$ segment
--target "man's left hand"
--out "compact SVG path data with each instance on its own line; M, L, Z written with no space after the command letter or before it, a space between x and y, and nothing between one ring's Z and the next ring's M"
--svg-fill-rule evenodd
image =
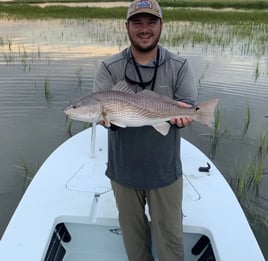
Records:
M176 124L178 128L179 127L180 128L185 127L191 124L192 122L193 121L191 117L182 117L180 118L172 118L170 121L171 124Z
M191 124L193 120L191 117L183 116L185 117L174 118L170 119L170 123L173 125L176 124L176 126L180 128L185 127ZM192 106L192 105L182 102L178 102L180 107L183 108L191 108Z

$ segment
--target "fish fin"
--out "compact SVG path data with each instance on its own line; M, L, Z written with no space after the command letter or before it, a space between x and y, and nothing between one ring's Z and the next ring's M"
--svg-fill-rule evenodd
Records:
M121 122L115 121L111 121L112 124L122 128L126 128L127 126Z
M108 116L106 112L103 111L102 113L102 117L104 122L104 125L108 128L112 125L109 123L111 123Z
M214 128L214 112L217 105L219 101L219 99L213 99L205 102L200 103L196 108L196 113L194 119L194 120L203 124L211 128Z
M166 122L162 122L162 123L155 125L152 126L154 129L164 136L166 136L168 133L170 128L170 124Z
M135 91L131 89L128 85L126 81L122 80L123 81L120 81L115 85L112 87L112 91L113 90L119 91L132 94L135 94Z

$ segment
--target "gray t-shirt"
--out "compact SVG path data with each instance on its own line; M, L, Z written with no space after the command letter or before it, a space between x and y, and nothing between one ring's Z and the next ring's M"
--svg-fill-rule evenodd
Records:
M108 164L106 174L110 179L121 184L131 188L144 189L154 189L166 186L178 179L182 174L182 169L180 157L180 130L176 126L172 126L167 136L163 136L150 126L136 127L120 128L108 131ZM169 97L176 100L186 102L192 104L196 104L197 98L197 90L194 76L187 60L159 46L159 62L154 89L155 92ZM140 82L140 79L135 68L129 47L128 47L121 52L107 58L99 63L96 74L93 91L107 90L120 81L125 80L126 76L134 82ZM143 82L150 82L153 78L155 70L155 61L151 61L147 66L138 64ZM135 83L134 85L128 84L136 93L143 89ZM151 89L151 83L146 88Z

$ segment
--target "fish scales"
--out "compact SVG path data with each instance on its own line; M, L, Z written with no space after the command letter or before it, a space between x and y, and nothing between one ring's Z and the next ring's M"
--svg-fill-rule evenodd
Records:
M153 113L149 115L157 114L157 116L162 115L164 116L177 115L179 110L184 113L184 109L178 107L178 105L170 104L166 102L159 99L155 100L150 97L136 96L131 95L127 93L124 93L112 91L108 91L109 93L102 98L103 92L99 98L103 103L105 107L114 108L114 110L118 110L119 113L131 113L136 108L137 113L144 113L146 116L146 113ZM189 113L189 109L187 112Z
M145 97L137 97L123 93L118 95L112 93L110 98L100 99L104 106L105 110L111 113L116 113L123 117L128 118L132 121L135 121L135 119L148 119L165 117L169 117L173 115L178 115L178 107L165 103L160 103L162 102L152 100Z

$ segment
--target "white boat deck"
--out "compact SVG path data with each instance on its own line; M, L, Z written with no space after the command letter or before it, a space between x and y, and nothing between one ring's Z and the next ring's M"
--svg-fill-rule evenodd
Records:
M86 130L71 138L54 151L41 167L21 201L8 226L0 243L0 260L14 261L25 260L37 261L44 260L56 225L61 223L65 224L73 239L78 238L62 245L67 249L67 254L63 260L67 261L94 260L117 260L127 260L121 240L112 240L114 236L121 236L116 233L107 233L112 228L118 228L117 212L109 181L104 174L106 166L107 144L106 130L102 127L97 127L95 158L90 158L90 130ZM184 224L184 232L185 240L197 240L200 235L206 235L210 240L216 260L223 261L264 261L263 256L245 216L237 200L227 183L211 161L196 148L186 141L182 139L182 157L184 176L184 196L183 200ZM199 172L198 167L206 165L208 161L211 166L210 172ZM92 250L90 256L86 259L85 249L90 245ZM186 252L186 261L195 260L189 252L189 259ZM103 245L109 249L103 253ZM193 236L188 238L188 234Z

